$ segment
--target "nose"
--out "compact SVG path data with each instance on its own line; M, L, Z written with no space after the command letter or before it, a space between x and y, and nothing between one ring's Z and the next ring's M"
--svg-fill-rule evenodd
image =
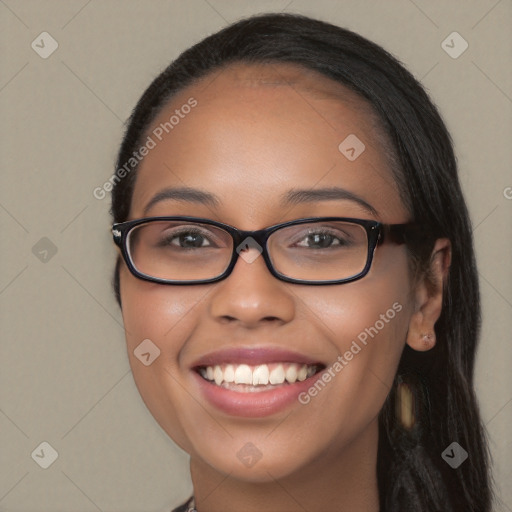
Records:
M284 324L292 320L295 314L294 296L287 289L292 284L281 281L272 275L266 265L262 256L256 248L249 248L241 253L230 275L222 281L218 283L210 301L210 313L216 321L224 323L228 322L237 323L248 328L254 328L261 324L271 322L278 324Z

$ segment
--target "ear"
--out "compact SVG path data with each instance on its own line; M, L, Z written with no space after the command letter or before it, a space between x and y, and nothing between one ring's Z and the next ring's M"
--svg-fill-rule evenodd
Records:
M413 349L417 351L427 351L434 347L436 340L434 326L441 314L443 298L443 291L445 287L451 260L451 243L447 238L437 239L431 255L429 267L416 284L415 295L415 309L410 320L406 343Z

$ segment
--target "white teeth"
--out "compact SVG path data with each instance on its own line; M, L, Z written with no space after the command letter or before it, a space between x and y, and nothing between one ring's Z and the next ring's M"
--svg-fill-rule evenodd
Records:
M248 365L242 364L237 367L235 371L234 380L235 384L252 384L252 371Z
M219 385L222 383L223 379L223 372L220 366L218 365L217 364L214 368L213 373L214 380L217 385Z
M233 365L227 365L227 366L224 372L224 381L228 383L231 383L235 381L235 371Z
M269 380L270 383L274 385L276 384L280 384L284 383L285 377L285 373L282 365L278 365L277 367L273 369L270 373Z
M297 369L295 365L290 365L287 369L285 375L286 379L289 383L293 383L296 382L297 378Z
M301 366L301 367L297 373L297 380L302 381L304 381L307 377L307 375L308 371L306 366Z
M264 364L255 368L253 372L252 379L252 383L254 386L259 384L266 385L269 383L269 370L268 365Z
M300 365L296 363L285 363L279 364L271 363L269 369L269 364L262 364L252 367L246 364L238 364L217 365L204 367L199 370L201 375L207 380L214 383L219 386L226 384L241 384L253 386L253 387L275 385L282 385L286 382L292 384L298 381L303 381L312 376L317 372L318 368L316 365Z

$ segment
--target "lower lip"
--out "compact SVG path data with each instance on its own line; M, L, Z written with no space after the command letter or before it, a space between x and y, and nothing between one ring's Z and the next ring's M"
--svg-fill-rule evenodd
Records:
M233 391L219 386L206 380L195 371L192 371L198 382L201 392L208 402L220 410L230 415L242 417L252 417L252 418L269 416L283 410L294 402L299 403L298 397L302 392L306 392L322 374L321 370L313 376L301 382L277 386L273 389L267 391L251 392L243 392Z

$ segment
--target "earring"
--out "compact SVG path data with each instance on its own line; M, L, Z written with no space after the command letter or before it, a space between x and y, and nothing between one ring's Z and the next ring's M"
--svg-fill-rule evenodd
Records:
M435 333L425 333L427 334L422 334L421 337L423 343L426 349L429 349L433 347L435 343L436 339Z
M399 427L399 433L406 434L407 439L414 445L420 438L423 434L421 433L429 430L431 425L430 415L431 411L429 399L429 389L423 377L419 374L415 372L405 372L397 375L396 387L394 398L395 415L396 421Z
M399 422L404 429L409 431L415 425L416 419L416 412L415 410L416 406L414 393L411 384L400 380L397 387L397 393L396 412Z

